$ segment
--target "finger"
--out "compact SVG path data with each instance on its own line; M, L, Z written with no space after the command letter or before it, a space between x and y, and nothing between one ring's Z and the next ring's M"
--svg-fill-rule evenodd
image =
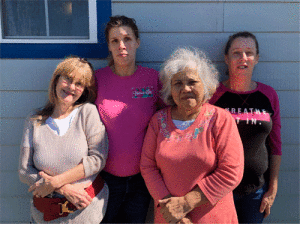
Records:
M171 221L171 220L168 216L164 215L163 216L164 220L165 218L166 223L169 223L170 225Z
M166 198L168 199L163 199L158 201L160 205L161 204L167 204L170 200L170 198Z
M171 217L170 219L169 217L169 222L170 224L174 224L178 222L179 220L173 217Z
M176 220L173 218L172 217L169 223L171 224L175 224L178 220Z
M192 224L192 222L190 218L188 217L184 217L180 220L182 224Z
M85 208L86 207L90 204L88 203L81 203L81 207Z
M176 223L179 224L192 224L192 221L189 219L191 218L185 217L183 218Z
M164 206L165 207L161 207L160 210L160 211L163 215L167 215L169 212L168 208Z
M36 189L33 193L33 195L35 195L41 197L45 197L45 195L41 192L37 190Z
M42 171L40 171L39 174L42 178L46 179L50 177L49 175Z
M33 185L29 187L28 192L30 192L34 191L35 187L33 187Z
M81 202L82 203L77 204L76 208L77 206L77 209L81 209L85 208L90 204L86 204Z
M84 190L82 190L80 191L81 201L83 199L87 199L88 202L90 202L94 199ZM84 187L83 184L82 187Z
M89 203L92 202L93 198L92 200L91 196L87 195L86 198Z
M28 190L28 192L31 192L35 190L38 186L38 184L36 183L32 185L31 185Z
M92 182L87 182L89 183L84 183L83 186L84 190L85 189L91 185L92 185Z
M162 214L164 219L170 224L173 224L177 222L178 220L171 215L167 209L165 210L163 210Z
M49 194L45 193L41 193L40 196L43 197L47 196Z
M81 205L82 204L77 204L75 205L78 210L79 208L79 210L83 208Z
M270 215L270 211L271 207L268 205L265 210L265 213L264 218L268 217Z
M263 199L260 207L260 213L263 213L265 210L267 205L267 201Z
M90 204L92 201L92 199L89 195L88 197L90 198L85 197L81 198L81 202L85 204Z
M35 190L31 193L35 196L38 195L39 197L39 194L37 190Z
M162 207L166 207L167 203L171 202L170 201L170 199L163 199L158 201L160 206Z

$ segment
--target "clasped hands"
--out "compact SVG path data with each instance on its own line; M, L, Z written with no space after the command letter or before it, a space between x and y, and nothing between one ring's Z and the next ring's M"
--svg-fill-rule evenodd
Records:
M63 186L61 186L61 182L59 180L56 176L51 176L42 171L38 173L42 178L42 179L36 182L36 183L29 187L28 191L33 193L34 196L39 197L44 197L54 192L54 191L65 196L71 203L75 205L77 209L82 209L88 206L92 201L92 199L85 190L88 186L90 186L92 182L79 184L67 184Z
M51 176L42 171L38 173L40 175L42 179L41 179L34 184L29 187L28 191L31 192L32 192L33 195L37 197L44 197L52 193L57 189L61 187L59 181L56 176Z
M165 220L170 224L178 223L179 224L192 224L191 220L187 217L187 214L193 210L193 209L188 203L185 198L186 197L170 197L158 201L161 207L160 211L162 214Z

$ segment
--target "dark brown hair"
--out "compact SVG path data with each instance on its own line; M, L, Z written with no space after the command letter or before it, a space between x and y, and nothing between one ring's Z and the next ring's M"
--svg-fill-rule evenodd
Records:
M137 39L139 38L139 34L138 27L137 27L135 19L126 17L127 16L121 16L117 15L117 16L110 17L110 21L107 24L105 30L105 37L108 44L109 42L109 31L114 27L118 27L125 26L130 27L133 31L136 38Z
M251 38L255 41L256 47L256 53L258 56L259 52L259 47L258 42L254 34L251 33L247 31L242 31L244 32L239 32L234 34L229 37L225 47L225 55L228 55L229 50L234 40L240 37L247 38Z
M109 43L109 33L112 28L117 27L126 26L132 29L136 39L139 39L139 34L138 27L137 27L135 19L124 16L122 16L116 15L118 16L114 16L110 17L110 21L107 24L105 30L105 37L108 45ZM114 64L113 58L110 54L108 58L109 62L108 65L111 66Z

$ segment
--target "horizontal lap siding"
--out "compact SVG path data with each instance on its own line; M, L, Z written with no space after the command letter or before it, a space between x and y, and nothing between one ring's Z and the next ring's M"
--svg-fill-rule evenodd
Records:
M161 3L157 4L147 3L140 4L130 3L117 3L113 11L113 15L125 15L134 18L137 22L140 31L152 33L159 32L207 32L222 31L223 23L223 4L218 3L214 4L206 3Z
M271 32L269 33L278 32L299 32L299 3L278 3L272 3L268 4L264 3L242 3L244 4L236 3L232 3L224 4L224 31L235 31L247 30L251 32Z
M26 91L24 90L33 91L47 91L53 73L58 63L59 63L63 60L57 60L25 59L17 59L13 60L7 59L0 59L1 76L0 89L2 91ZM99 68L103 67L108 63L104 60L88 60L93 64L94 68Z
M221 0L212 0L208 1L194 0L169 1L163 0L124 0L120 1L112 1L112 15L125 15L135 18L140 31L141 45L137 52L137 58L138 64L159 70L162 62L179 46L191 46L196 47L204 51L218 68L222 79L226 79L225 73L226 67L223 58L223 49L228 36L238 31L249 30L256 35L260 45L260 61L254 70L253 79L272 86L277 92L280 100L282 123L282 132L283 152L278 194L270 216L264 222L269 223L299 223L299 112L299 83L299 1L292 0L272 1L254 0L250 1L244 0L235 1ZM20 183L17 172L19 152L19 145L21 141L24 120L30 111L43 105L46 101L48 85L55 67L61 60L26 59L22 60L0 59L1 72L0 93L0 131L0 178L1 182L0 191L0 223L29 223L29 212L28 203L31 195L27 193L27 186ZM106 66L106 60L92 59L91 61L96 69Z
M0 202L0 213L1 219L0 217L1 223L7 224L5 223L25 223L29 224L30 218L30 208L28 202L29 204L30 198L28 197L13 197L7 196L9 197L2 197L1 195Z
M223 61L224 58L223 49L228 37L231 33L183 33L141 33L140 37L141 41L141 45L137 53L137 60L143 62L160 62L165 60L177 47L190 46L197 47L206 53L212 61ZM299 33L282 33L278 34L272 33L255 33L259 42L260 48L260 60L263 62L299 62Z

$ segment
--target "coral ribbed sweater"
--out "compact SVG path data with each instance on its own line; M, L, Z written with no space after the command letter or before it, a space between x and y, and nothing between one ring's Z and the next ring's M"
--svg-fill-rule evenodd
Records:
M237 128L235 121L229 113L222 109L206 103L203 106L200 113L193 124L185 130L180 130L176 128L172 121L171 114L171 108L164 109L155 114L151 120L144 142L141 161L141 171L150 193L154 199L156 207L159 199L163 198L169 194L173 196L183 196L190 192L197 184L210 202L194 209L189 215L194 223L236 223L238 222L233 200L232 190L238 185L242 178L244 162L243 147ZM166 223L159 211L155 206L155 223Z

